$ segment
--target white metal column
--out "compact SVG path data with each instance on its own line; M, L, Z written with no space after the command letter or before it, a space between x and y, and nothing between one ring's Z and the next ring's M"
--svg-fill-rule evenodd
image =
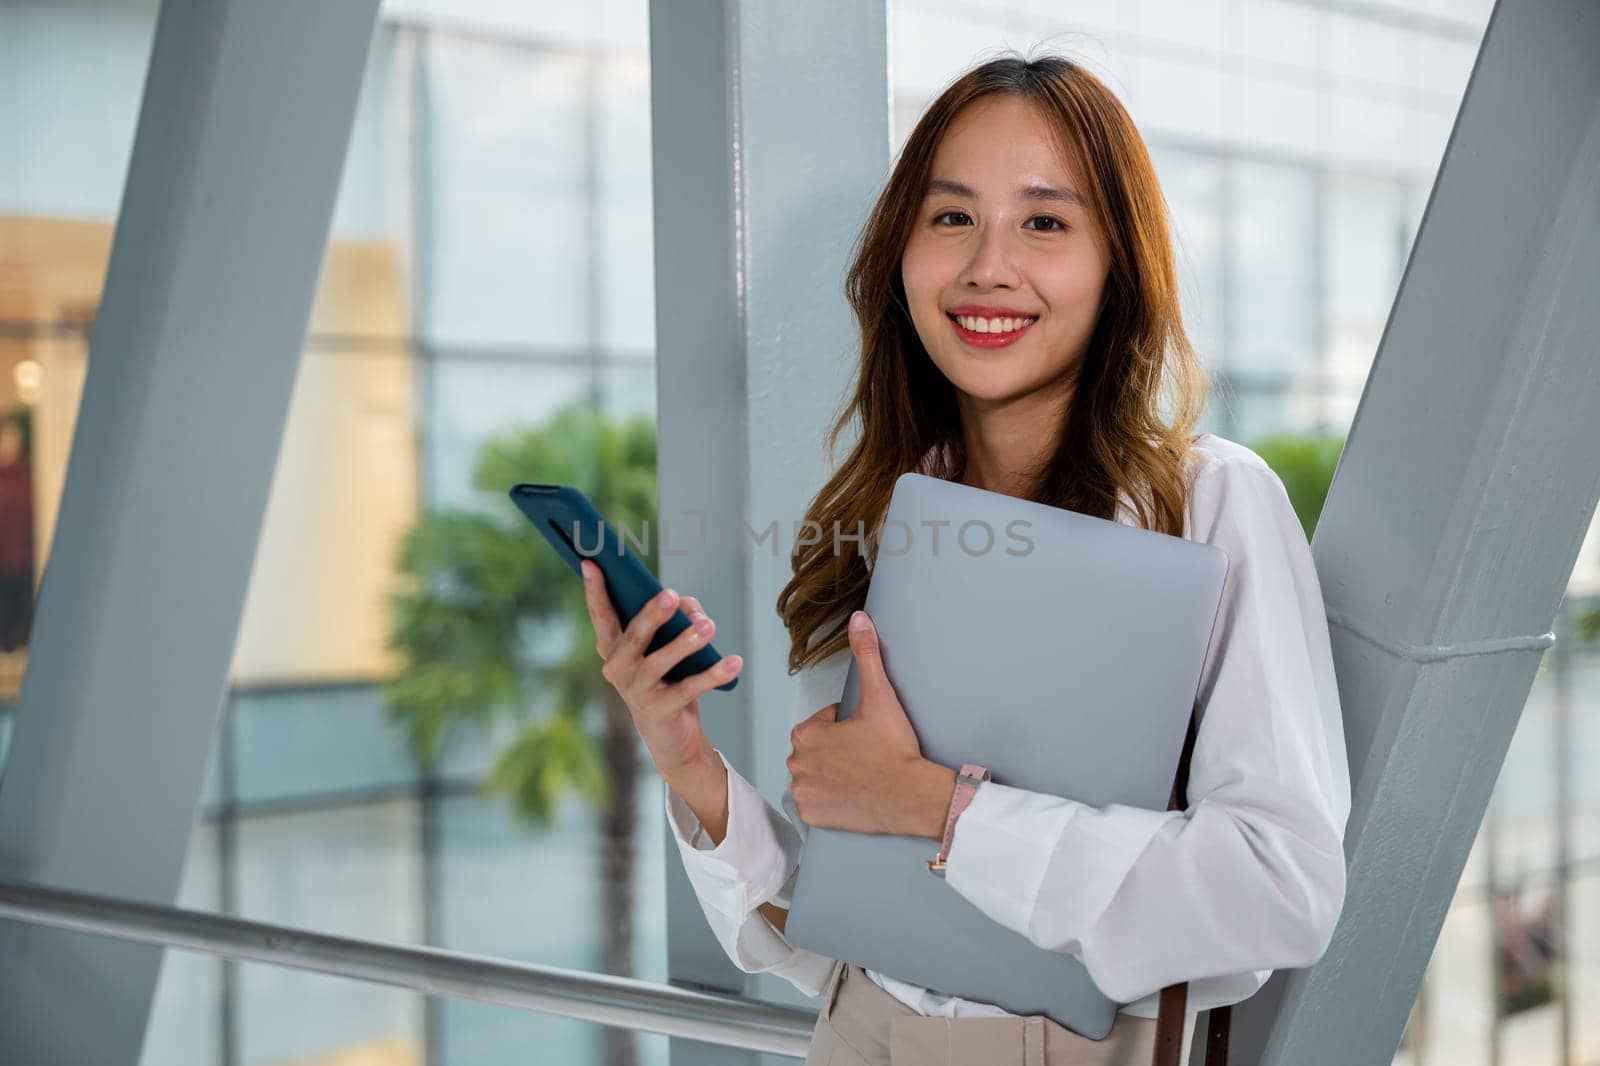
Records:
M1314 967L1275 977L1236 1011L1232 1062L1340 1066L1391 1062L1500 769L1600 490L1600 91L1600 5L1590 0L1528 0L1496 6L1313 545L1329 613L1355 792L1346 843L1350 874L1345 908L1328 953Z
M888 150L887 22L884 0L776 4L757 0L674 0L651 3L651 37L660 490L661 518L671 523L673 554L662 558L663 582L702 599L719 624L718 650L741 653L747 662L738 688L702 698L702 710L711 738L775 805L784 789L795 680L786 674L788 640L774 605L788 577L792 526L826 477L820 439L849 381L859 340L842 288L851 245L887 172ZM669 971L671 978L734 991L746 984L711 935L674 851L668 847ZM780 541L743 554L719 546L721 522L763 529L776 520ZM750 1055L675 1040L673 1063L749 1062ZM816 1006L779 978L753 982L761 996ZM699 540L698 516L703 513L707 537Z
M238 624L325 246L378 0L273 0L164 0L159 19L52 550L42 585L13 743L0 797L0 877L169 905L175 898L228 678ZM0 920L0 1061L12 1066L128 1066L138 1061L162 954L158 947Z

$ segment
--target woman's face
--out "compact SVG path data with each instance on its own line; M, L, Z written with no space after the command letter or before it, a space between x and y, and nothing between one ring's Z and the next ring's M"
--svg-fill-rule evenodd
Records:
M1025 100L1004 95L979 99L959 113L945 133L932 162L929 186L902 259L902 277L915 329L932 360L956 388L970 397L999 402L1031 393L1073 375L1094 329L1108 268L1104 242L1085 205L1079 176L1056 155L1046 123Z

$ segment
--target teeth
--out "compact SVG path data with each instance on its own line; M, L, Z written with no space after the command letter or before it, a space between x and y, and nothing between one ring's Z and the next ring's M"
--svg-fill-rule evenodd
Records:
M981 318L970 316L956 316L957 321L965 328L975 332L986 333L994 333L1013 332L1033 323L1036 319L1032 317L1022 318Z

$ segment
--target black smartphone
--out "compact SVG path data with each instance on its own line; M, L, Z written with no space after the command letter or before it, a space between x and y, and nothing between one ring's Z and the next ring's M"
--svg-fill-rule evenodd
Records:
M624 627L663 587L649 569L622 539L581 490L571 486L555 484L519 483L510 490L512 500L582 580L581 560L588 557L600 567L611 604ZM666 681L676 682L699 673L716 664L723 657L709 643L672 666L664 675ZM655 631L646 654L664 646L692 624L680 608ZM715 688L725 691L735 688L738 676Z

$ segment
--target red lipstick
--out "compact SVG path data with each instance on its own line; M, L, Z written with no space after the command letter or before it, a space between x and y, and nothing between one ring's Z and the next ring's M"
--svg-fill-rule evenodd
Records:
M1006 346L1020 339L1037 320L1035 316L1007 309L981 308L969 305L954 309L946 313L957 336L964 342L974 347L987 348L998 348ZM965 328L954 317L959 314L988 318L1004 317L1017 318L1034 318L1034 322L1030 322L1022 328L1002 333L982 333Z

